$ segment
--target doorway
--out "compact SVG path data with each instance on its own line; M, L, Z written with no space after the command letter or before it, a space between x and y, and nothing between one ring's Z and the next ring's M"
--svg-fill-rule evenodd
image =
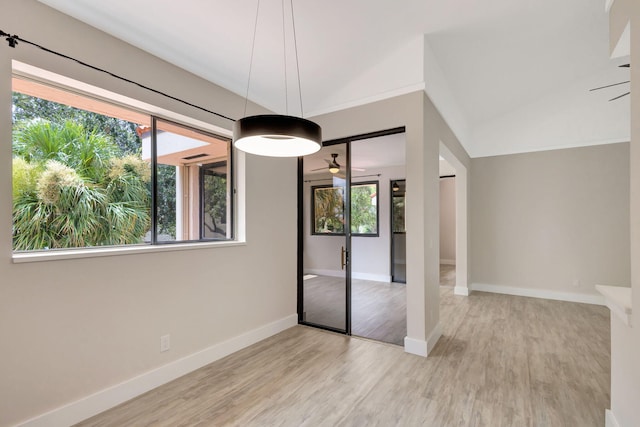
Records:
M453 279L446 284L453 285L453 293L457 295L468 296L470 291L468 281L468 205L467 201L468 197L468 173L467 168L453 153L443 142L440 142L440 157L449 167L441 170L440 176L443 177L454 175L453 184L453 196L455 200L453 203L454 218L450 218L456 223L452 226L455 231L454 235L455 243L451 244L453 245L455 253L448 256L454 260L455 264L453 267ZM441 161L441 168L443 164Z
M402 345L406 332L406 284L394 280L389 254L393 236L392 223L393 181L405 182L405 139L403 127L392 130L327 142L319 152L299 160L299 216L298 309L299 323L339 332Z

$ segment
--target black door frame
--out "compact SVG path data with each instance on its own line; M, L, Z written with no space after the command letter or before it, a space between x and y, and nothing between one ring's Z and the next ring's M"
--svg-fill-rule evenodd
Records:
M395 241L395 234L404 234L406 237L406 231L401 233L399 232L394 232L394 201L395 193L392 186L392 183L398 182L402 181L405 186L405 194L406 192L406 177L403 179L391 179L389 188L390 192L390 260L390 267L391 277L392 282L401 283L406 283L406 270L405 273L405 281L397 280L395 272L396 272L394 258L396 246ZM406 250L406 241L405 243L405 252Z
M344 212L345 220L346 273L345 299L346 307L345 330L308 322L303 319L304 305L304 289L303 284L304 268L303 261L304 239L304 196L303 157L298 157L298 182L297 195L298 203L297 226L298 235L297 244L297 301L298 323L304 325L310 326L343 334L351 335L351 243L350 211L351 175L351 142L406 132L406 128L403 126L395 128L331 140L323 142L323 147L342 144L346 144L346 169L345 208Z

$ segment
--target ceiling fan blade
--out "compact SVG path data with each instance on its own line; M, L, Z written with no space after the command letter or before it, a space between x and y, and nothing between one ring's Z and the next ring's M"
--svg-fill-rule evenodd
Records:
M315 169L310 170L310 172L312 172L324 170L326 171L327 169L326 165L325 167L323 167Z
M616 86L628 83L630 83L630 81L623 81L625 82L621 82L604 86L591 89L588 91L593 91L602 89Z
M363 172L367 170L363 168L359 168L353 167L350 169L354 171Z
M630 64L623 64L618 66L621 68L630 68Z
M608 101L613 101L621 98L625 96L630 95L630 92L626 92L628 93L625 93L621 95L611 99Z

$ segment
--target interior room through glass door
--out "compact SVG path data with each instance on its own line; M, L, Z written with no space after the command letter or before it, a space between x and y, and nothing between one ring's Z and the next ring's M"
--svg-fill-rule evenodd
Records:
M351 308L351 334L399 345L403 345L406 334L406 288L404 274L400 276L396 267L395 276L390 256L394 242L396 250L400 250L399 242L393 240L395 234L392 228L392 211L394 203L394 196L399 195L401 190L403 195L406 173L405 162L405 132L352 141L350 147L351 173Z
M348 150L346 143L322 147L321 151L303 158L303 228L302 232L303 240L303 277L301 289L301 321L305 323L345 333L350 333L349 302L349 244L347 229L349 221L347 201L351 190L347 187Z

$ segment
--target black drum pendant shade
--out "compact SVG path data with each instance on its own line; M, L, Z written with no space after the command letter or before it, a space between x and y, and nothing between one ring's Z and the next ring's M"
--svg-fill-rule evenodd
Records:
M319 151L322 145L321 127L313 122L302 118L284 115L257 115L245 117L236 121L233 128L233 137L234 145L241 150L253 154L274 157L295 157L307 155Z

